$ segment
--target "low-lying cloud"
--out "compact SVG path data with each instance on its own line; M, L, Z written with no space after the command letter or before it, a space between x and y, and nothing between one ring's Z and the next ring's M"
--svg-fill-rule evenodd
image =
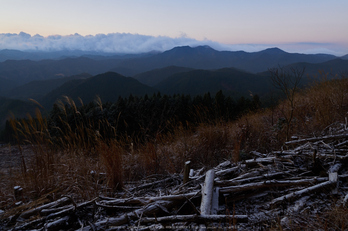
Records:
M17 34L6 33L0 34L0 50L5 49L12 49L26 51L49 51L74 50L100 52L117 53L140 53L154 51L165 51L177 46L194 46L207 45L217 50L222 50L237 51L242 50L248 52L253 52L272 47L278 47L288 52L313 53L326 53L340 55L345 54L348 50L343 50L335 44L307 43L281 44L241 44L229 45L223 44L209 40L198 40L184 36L173 38L165 36L153 36L125 33L120 33L100 34L83 36L78 34L68 35L53 35L45 37L37 34L33 36L24 32Z
M90 35L84 36L77 34L63 36L59 35L53 35L46 37L39 35L32 36L21 31L19 34L0 34L0 49L7 49L43 51L77 50L86 51L106 52L115 53L139 53L153 51L164 51L172 48L176 46L181 46L186 45L191 46L208 45L220 50L223 47L218 43L206 40L200 41L185 36L174 38L163 36L152 36L124 33L117 33Z

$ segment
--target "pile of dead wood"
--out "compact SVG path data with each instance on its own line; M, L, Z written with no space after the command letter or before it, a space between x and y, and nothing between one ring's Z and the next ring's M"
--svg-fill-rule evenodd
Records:
M348 198L347 173L348 132L344 125L339 124L326 130L322 136L301 139L297 138L286 143L283 150L264 154L256 152L250 152L251 158L234 163L226 161L211 169L190 169L190 162L186 162L183 174L173 175L165 177L148 179L142 182L130 182L123 191L112 197L100 196L92 200L81 203L77 203L68 195L51 202L44 201L25 205L18 206L17 212L10 215L7 211L0 213L3 229L20 230L121 230L128 229L151 230L164 229L183 230L221 228L231 228L249 230L269 229L279 227L285 229L294 225L311 229L317 229L316 224L309 224L308 217L317 218L319 214L335 206L344 206Z

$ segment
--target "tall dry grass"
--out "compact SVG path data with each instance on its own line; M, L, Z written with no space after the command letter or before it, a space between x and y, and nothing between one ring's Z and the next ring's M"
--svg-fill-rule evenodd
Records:
M68 103L75 109L74 118L75 124L71 126L64 115L60 119L62 125L55 128L61 135L53 138L49 131L47 120L43 116L38 108L36 112L36 118L29 117L19 121L12 118L11 123L18 141L18 148L21 159L21 170L6 179L2 177L1 181L11 181L11 186L16 185L20 185L24 190L27 199L34 199L54 190L62 194L69 194L78 199L89 199L96 196L101 193L111 193L123 187L123 167L122 158L124 150L122 143L117 140L104 139L96 130L90 128L94 126L84 126L81 120L80 114L75 105L69 98ZM30 159L25 159L21 151L23 146L30 147L33 154ZM100 123L112 130L109 124L100 121ZM62 107L62 112L66 114L64 105ZM7 193L12 191L9 189L4 189Z
M104 138L92 127L98 127L85 120L74 103L67 98L67 102L75 111L73 120L75 124L68 123L64 105L61 104L62 114L60 118L61 124L56 130L60 135L52 138L47 128L47 122L37 110L36 119L30 118L26 120L12 122L19 140L21 144L31 145L34 155L30 161L22 160L22 169L11 178L11 185L21 185L27 193L28 198L36 197L55 189L62 193L70 193L79 198L88 199L101 193L110 194L122 188L125 181L137 180L150 175L163 175L182 172L185 161L191 160L192 168L212 167L224 160L238 161L244 158L249 158L249 152L255 150L265 153L282 148L287 136L287 128L282 115L291 109L287 103L280 102L278 106L267 109L261 109L255 113L249 113L234 121L226 122L202 123L198 126L182 125L178 124L170 133L163 134L159 133L155 138L143 143L138 143L131 137ZM319 134L329 125L337 121L345 122L348 110L348 80L344 78L334 80L319 82L296 95L294 99L294 117L289 130L290 136L310 136L314 134ZM117 132L107 121L98 121L100 128L110 132ZM1 190L0 195L4 196L12 190ZM197 122L204 121L200 117Z

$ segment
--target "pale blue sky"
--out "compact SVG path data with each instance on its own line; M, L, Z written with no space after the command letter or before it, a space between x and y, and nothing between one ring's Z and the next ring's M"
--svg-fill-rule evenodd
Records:
M329 49L348 54L348 0L227 0L177 0L173 1L165 0L60 0L0 0L0 34L25 32L32 35L39 34L43 36L56 35L69 35L77 33L84 36L89 35L117 33L126 33L155 36L165 36L173 38L186 37L198 40L208 40L226 44L252 44L281 45L294 48L311 50Z

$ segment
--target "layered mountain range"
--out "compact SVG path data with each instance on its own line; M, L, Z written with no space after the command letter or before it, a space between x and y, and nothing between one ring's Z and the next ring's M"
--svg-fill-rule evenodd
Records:
M213 94L221 90L232 96L247 96L253 94L265 95L271 88L268 69L276 67L306 68L306 75L312 76L320 73L327 73L331 76L348 72L348 55L340 57L324 54L308 54L288 53L277 48L272 48L257 52L231 51L217 51L207 46L191 47L185 46L176 48L163 52L153 52L141 54L113 54L77 51L61 52L30 52L7 50L0 50L0 93L3 102L10 99L25 100L32 98L39 102L47 108L51 107L55 101L65 95L76 99L80 98L85 102L93 101L98 94L103 102L114 101L120 96L126 97L131 94L140 96L160 92L164 94L185 94L196 95L208 92ZM10 104L3 103L3 111L11 110Z

